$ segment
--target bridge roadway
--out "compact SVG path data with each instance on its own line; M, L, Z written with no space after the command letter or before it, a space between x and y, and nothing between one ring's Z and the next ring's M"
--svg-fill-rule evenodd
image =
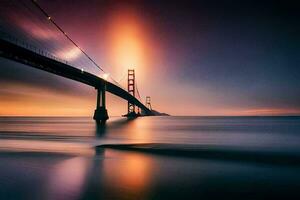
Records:
M150 110L142 103L136 98L128 93L127 91L118 86L99 77L88 72L83 71L69 65L39 54L35 52L7 41L0 38L0 56L41 70L45 71L67 78L86 84L100 90L104 86L105 90L133 104L139 107L144 111L145 115L152 115L152 111Z

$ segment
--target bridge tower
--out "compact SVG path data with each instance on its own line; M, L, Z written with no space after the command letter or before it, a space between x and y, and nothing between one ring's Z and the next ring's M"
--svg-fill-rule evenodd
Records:
M106 82L103 82L97 89L96 87L97 93L97 100L96 109L94 113L93 119L97 121L95 122L105 122L109 117L108 118L108 113L106 107L106 100L105 96L106 86Z
M151 109L152 111L151 100L150 96L146 96L146 106L150 111Z
M133 69L128 69L128 93L135 97L135 70ZM130 103L129 101L128 104L128 114L131 113L135 113L135 105Z

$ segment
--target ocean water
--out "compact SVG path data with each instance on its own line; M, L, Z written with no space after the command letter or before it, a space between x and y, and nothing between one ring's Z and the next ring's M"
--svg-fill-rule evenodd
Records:
M113 116L105 125L96 124L90 117L0 117L0 199L65 199L69 200L82 199L272 199L276 198L287 199L300 199L300 117L171 117L143 117L132 120Z

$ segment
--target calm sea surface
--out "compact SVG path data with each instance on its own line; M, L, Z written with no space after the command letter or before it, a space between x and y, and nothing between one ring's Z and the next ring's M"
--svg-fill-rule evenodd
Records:
M104 125L97 125L91 118L67 117L0 117L0 199L35 199L64 200L87 199L262 199L300 199L300 117L145 117L129 120L122 118L113 117Z

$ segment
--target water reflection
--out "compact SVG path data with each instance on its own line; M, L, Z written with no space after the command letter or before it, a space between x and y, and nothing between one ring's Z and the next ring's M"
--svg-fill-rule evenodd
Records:
M106 134L111 133L117 130L121 130L122 132L127 130L127 131L131 128L132 121L133 123L135 119L119 118L117 119L113 119L104 123L100 122L101 123L95 123L95 135L100 138L105 136Z
M138 194L142 195L151 181L151 175L152 167L151 160L145 156L137 153L133 153L123 154L117 151L110 150L106 149L105 152L105 158L115 158L113 159L108 159L104 161L102 170L104 182L106 183L108 187L114 188L119 187L125 188L129 192L134 192ZM118 159L118 164L116 164L116 159ZM120 166L122 166L120 171Z
M95 123L95 130L96 130L95 134L97 137L101 137L106 134L106 128L107 130L106 123L104 123L100 122L102 123Z
M119 152L111 150L99 148L95 148L95 155L92 159L92 165L89 169L86 180L85 186L80 199L145 199L147 195L147 191L151 182L151 175L152 167L151 160L145 156L138 154L133 153L127 154L123 154Z
M69 200L82 199L202 199L220 199L224 196L228 199L250 199L246 196L252 193L251 199L273 199L273 197L279 197L283 199L291 199L300 186L300 177L299 168L292 167L262 166L247 163L215 160L193 159L165 156L128 151L123 151L99 148L94 148L94 155L75 157L69 155L42 153L8 153L0 155L0 199L65 199Z
M95 126L95 134L97 137L102 139L101 142L106 141L104 140L103 139L110 139L109 141L110 143L114 142L121 143L142 143L153 142L154 140L152 129L148 127L153 126L152 122L143 118L128 119L126 118L119 118L117 119L113 119L104 124L96 123Z
M44 199L70 200L77 199L80 197L85 185L83 184L86 182L87 174L91 164L91 160L81 157L74 157L76 158L71 158L61 162L61 163L57 164L49 175L49 179L47 189L46 195L45 195Z
M137 118L135 119L120 118L118 119L114 119L105 123L95 123L95 134L97 138L106 139L118 138L119 140L122 139L127 139L122 141L123 142L150 142L151 137L151 133L148 132L148 129L143 128L147 122L146 120L141 120Z
M103 199L104 193L103 187L105 184L102 180L102 167L104 151L101 149L95 149L95 156L91 158L91 165L87 174L85 185L84 189L82 190L82 194L79 199Z
M299 151L299 142L300 118L293 119L271 118L254 119L244 118L178 118L174 117L158 118L147 117L132 120L112 118L104 125L99 124L95 126L94 121L83 118L20 118L14 119L6 118L0 119L0 147L5 153L0 154L0 199L98 199L220 199L225 197L229 199L247 199L247 195L252 194L252 199L273 199L270 197L280 197L284 199L290 199L291 195L295 195L300 187L300 177L299 168L292 165L279 165L273 161L266 164L266 153L261 157L265 162L252 162L258 159L257 154L248 155L251 159L247 162L245 151L258 152L271 152L278 160L289 148L294 155ZM157 148L144 146L144 149L131 150L124 148L120 150L105 148L94 148L95 145L108 144L117 146L121 144L144 143L154 143L158 144ZM237 154L227 153L232 148L242 153ZM198 145L209 149L195 149ZM274 146L278 151L273 152ZM161 145L172 142L165 146ZM217 147L222 148L220 152Z
M187 199L201 198L216 199L220 199L225 195L234 199L245 199L247 194L255 194L256 199L268 198L278 196L285 197L289 194L295 193L295 190L299 185L298 181L299 175L295 176L296 169L285 169L273 167L271 168L254 165L245 165L241 163L237 163L197 159L189 159L151 155L137 152L121 151L109 149L95 148L95 155L93 159L93 164L88 174L85 190L82 194L81 199ZM277 188L281 188L281 179L289 186L284 189L271 192L269 186ZM261 184L253 188L253 183ZM217 193L211 188L216 188Z

